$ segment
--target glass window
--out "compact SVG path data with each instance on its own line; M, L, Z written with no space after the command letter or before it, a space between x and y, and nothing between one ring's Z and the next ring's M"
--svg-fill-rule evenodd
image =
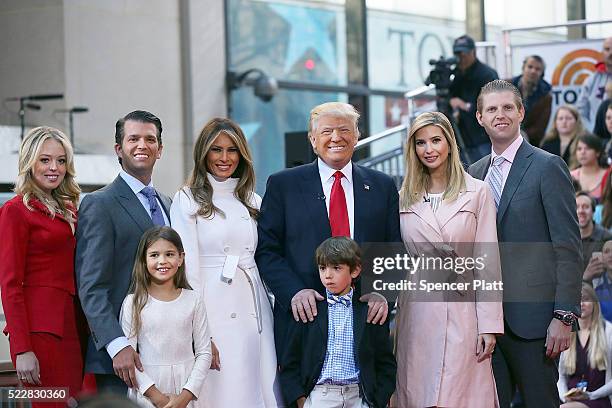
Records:
M231 117L240 124L247 138L253 157L256 176L256 190L260 195L264 192L267 179L270 175L285 168L285 134L289 132L306 132L310 110L317 105L325 102L334 101L347 102L347 94L288 90L280 90L271 102L266 103L254 97L252 87L243 87L231 93Z
M465 1L417 2L373 0L367 2L368 8L367 20L368 30L368 56L369 84L371 88L402 91L408 91L422 86L431 68L429 60L452 55L452 43L455 38L465 33Z
M338 85L347 85L346 32L345 13L343 1L318 2L235 0L228 0L229 69L240 73L251 68L259 68L277 79Z

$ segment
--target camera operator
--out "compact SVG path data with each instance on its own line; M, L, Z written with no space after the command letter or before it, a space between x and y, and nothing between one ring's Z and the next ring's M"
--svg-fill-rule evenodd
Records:
M454 112L470 161L475 162L491 152L491 144L485 131L478 123L476 117L476 100L481 89L486 83L499 78L495 70L478 60L476 56L474 40L466 34L454 40L453 51L458 60L454 73L455 77L450 87L450 104Z

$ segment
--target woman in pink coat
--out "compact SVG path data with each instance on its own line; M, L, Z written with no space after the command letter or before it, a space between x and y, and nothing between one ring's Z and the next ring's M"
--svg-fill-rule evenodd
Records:
M404 408L441 407L466 408L485 408L498 407L495 383L490 359L496 342L496 335L502 335L504 330L501 297L501 276L496 228L496 208L489 188L484 182L474 179L463 170L453 130L447 118L439 112L428 112L417 117L409 133L405 150L406 172L400 195L400 216L402 239L410 256L429 256L444 261L444 266L419 267L410 277L419 286L420 281L443 282L446 286L441 290L427 293L422 290L402 292L398 299L396 339L397 375L397 406ZM475 261L473 269L462 268L460 262ZM490 285L484 291L482 287L474 287L477 281L482 285L483 281Z

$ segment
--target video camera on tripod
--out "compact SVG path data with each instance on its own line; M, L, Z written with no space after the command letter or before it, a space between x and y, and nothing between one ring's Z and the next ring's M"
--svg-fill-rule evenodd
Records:
M456 57L445 58L443 55L437 60L433 59L429 60L429 65L433 66L433 67L425 81L425 85L433 84L436 88L436 95L439 99L442 97L448 99L449 89L452 82L452 78L454 67L459 61ZM440 106L438 107L441 111Z

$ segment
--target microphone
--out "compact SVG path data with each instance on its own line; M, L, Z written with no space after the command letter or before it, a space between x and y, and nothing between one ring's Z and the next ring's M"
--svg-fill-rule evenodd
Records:
M61 94L42 94L38 95L34 95L18 97L13 97L7 98L4 100L8 101L29 100L46 100L63 99L65 95Z
M423 203L430 203L431 201L427 196L423 196Z

